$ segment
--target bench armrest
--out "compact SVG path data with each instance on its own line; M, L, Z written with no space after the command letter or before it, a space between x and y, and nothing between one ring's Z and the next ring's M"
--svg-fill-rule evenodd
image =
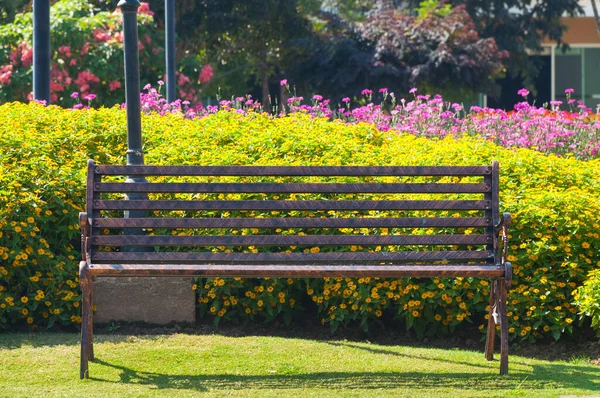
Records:
M81 252L83 261L87 261L87 246L88 238L90 234L90 225L88 221L88 216L86 212L79 212L79 220L81 235Z
M508 243L508 229L511 224L511 217L510 213L506 212L502 214L501 219L497 225L497 229L501 233L502 243L501 263L505 268L505 279L508 287L510 287L512 280L512 267L511 263L507 261Z
M502 253L501 260L502 264L505 264L507 260L508 240L508 229L511 224L511 217L510 213L506 212L502 214L502 217L497 227L500 231L502 239Z

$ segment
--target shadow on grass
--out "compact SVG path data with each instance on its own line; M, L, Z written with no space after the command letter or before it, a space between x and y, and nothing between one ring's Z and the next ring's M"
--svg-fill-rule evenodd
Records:
M513 372L510 376L501 377L497 374L483 373L476 369L472 372L458 372L441 374L421 372L320 372L291 375L242 375L226 374L204 375L174 375L140 371L120 365L112 364L96 358L95 364L119 370L119 381L91 377L90 381L146 385L156 389L183 389L200 391L217 390L267 390L300 389L313 388L364 390L379 389L459 389L466 392L491 390L498 391L573 388L597 392L600 387L600 376L597 369L590 367L576 367L562 364L534 365L532 372Z
M499 361L488 364L481 353L481 363L477 363L441 358L437 352L424 352L420 355L413 355L381 346L368 346L352 342L336 341L325 341L330 345L365 351L365 353L409 358L444 363L444 372L433 367L431 373L402 368L398 371L386 371L310 372L301 370L288 373L261 375L236 374L235 365L230 373L206 374L204 367L200 367L197 374L174 374L142 371L135 365L126 365L101 360L102 353L97 351L100 356L91 366L92 380L108 383L125 383L148 386L154 389L174 389L202 391L217 390L271 389L276 390L306 388L349 389L363 390L380 389L422 389L426 388L463 390L468 397L468 391L492 391L578 389L591 394L600 391L600 368L590 365L559 363L532 364L530 359L510 356L510 375L505 377L498 376ZM79 346L79 336L74 334L12 334L0 335L0 349L16 349L24 347ZM151 343L166 336L145 336L103 335L98 337L101 343L117 343L125 341ZM107 369L100 373L101 367L113 369L118 373L118 380L97 378L93 375L106 373ZM457 365L453 369L446 364Z
M73 333L49 333L16 333L0 334L0 349L18 349L24 347L32 347L36 348L41 347L66 346L78 346L80 343L80 335ZM116 335L100 335L95 337L101 342L106 343L134 342L139 341L152 341L165 338L165 335L130 336L126 335L114 334Z

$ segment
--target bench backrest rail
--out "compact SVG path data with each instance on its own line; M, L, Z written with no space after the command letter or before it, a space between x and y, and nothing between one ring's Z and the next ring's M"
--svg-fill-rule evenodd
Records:
M95 165L91 160L88 165L88 191L86 201L89 222L86 249L92 264L191 264L302 265L405 266L409 264L435 266L486 266L489 270L501 268L498 250L499 201L498 196L498 164L494 161L491 166L241 166L133 166ZM125 182L126 177L143 177L151 180L145 182ZM131 252L133 247L145 247L151 250ZM146 217L128 217L141 211Z

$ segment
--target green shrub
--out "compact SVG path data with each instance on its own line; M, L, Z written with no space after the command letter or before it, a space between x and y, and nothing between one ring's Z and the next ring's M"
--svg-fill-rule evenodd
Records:
M577 305L580 311L581 318L588 317L591 319L591 325L593 329L595 329L600 338L600 269L596 269L589 272L585 281L574 293L575 305Z
M529 150L511 150L473 138L433 140L410 135L383 133L370 124L348 125L298 114L276 119L257 114L245 116L230 112L221 112L200 120L184 120L175 115L142 117L147 164L338 165L449 165L486 164L497 158L501 167L501 209L513 213L509 252L515 269L515 278L509 295L510 333L513 339L532 339L572 332L576 310L571 292L583 283L588 272L600 264L600 202L600 160L584 161L545 155ZM125 112L119 108L76 111L13 103L0 106L0 149L0 326L16 325L47 326L54 324L68 325L79 321L77 271L79 257L77 215L84 203L86 158L93 158L99 163L124 163L126 146ZM256 317L270 319L280 315L290 319L304 299L316 302L320 318L333 327L347 323L368 326L372 320L388 313L419 333L433 333L452 329L463 322L481 322L487 314L489 282L475 278L439 279L338 279L304 280L258 280L218 279L198 284L200 312L235 321Z

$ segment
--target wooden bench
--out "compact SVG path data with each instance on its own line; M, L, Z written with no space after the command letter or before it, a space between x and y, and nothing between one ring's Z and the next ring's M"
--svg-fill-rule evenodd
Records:
M485 357L492 360L496 322L501 325L500 374L508 373L508 337L506 297L512 276L512 266L506 261L507 235L511 215L499 211L499 171L497 161L490 166L334 167L240 166L141 166L95 165L91 159L88 164L86 212L80 214L83 260L80 264L80 278L83 300L80 378L88 377L88 361L93 360L92 299L92 277L112 276L286 277L478 277L492 280ZM125 182L128 177L149 182Z

